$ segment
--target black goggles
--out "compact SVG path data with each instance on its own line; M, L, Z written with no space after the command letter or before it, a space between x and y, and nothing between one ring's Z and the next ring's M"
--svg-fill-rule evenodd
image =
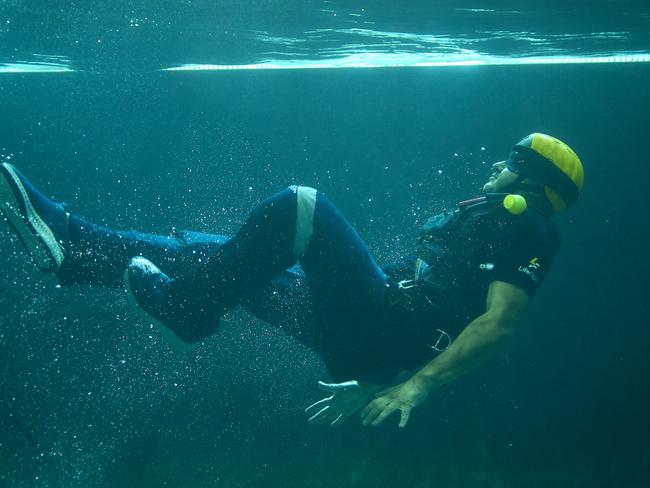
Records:
M567 207L577 202L579 194L579 190L574 182L558 167L549 159L541 155L531 148L517 145L513 147L512 151L505 163L507 168L512 172L535 181L549 187L559 195Z

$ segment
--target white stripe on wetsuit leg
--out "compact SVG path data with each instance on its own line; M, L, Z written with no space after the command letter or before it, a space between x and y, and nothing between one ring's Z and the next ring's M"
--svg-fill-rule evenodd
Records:
M293 248L293 252L296 257L303 257L306 249L312 238L314 230L314 215L315 211L317 190L313 188L301 186L297 186L294 191L297 193L297 208L296 227Z

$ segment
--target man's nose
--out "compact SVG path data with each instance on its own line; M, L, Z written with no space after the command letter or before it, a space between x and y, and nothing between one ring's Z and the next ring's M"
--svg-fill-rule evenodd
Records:
M498 170L502 170L505 166L505 161L501 161L494 163L492 166L493 169Z

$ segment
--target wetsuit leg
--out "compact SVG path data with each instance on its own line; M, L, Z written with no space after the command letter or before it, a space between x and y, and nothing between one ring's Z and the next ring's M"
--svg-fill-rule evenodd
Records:
M314 234L301 262L309 283L316 312L320 320L321 334L321 355L331 375L337 380L360 379L369 379L388 382L392 379L385 375L374 375L383 362L390 323L386 315L384 296L386 289L387 277L378 265L361 238L348 221L323 194L319 193L314 217Z
M295 264L296 260L293 250L297 211L295 190L289 188L272 196L255 207L237 233L223 245L199 267L172 281L170 291L172 312L194 317L192 321L203 322L209 317L217 319L248 296L261 289L273 279Z
M191 273L171 282L174 305L197 319L204 315L219 317L234 305L244 302L255 313L256 303L246 302L273 279L300 259L311 291L311 301L319 327L318 336L311 341L335 376L341 378L368 368L369 355L374 354L376 341L384 325L384 295L387 277L378 266L361 239L348 222L324 195L306 187L292 187L273 196L256 207L236 235L222 246L206 263ZM269 311L258 309L257 314L262 316Z
M182 231L172 236L165 236L134 231L115 230L97 225L72 214L69 219L69 242L65 243L65 260L56 275L62 285L76 285L83 284L118 288L123 286L123 272L129 260L135 256L144 256L158 263L165 272L172 277L178 276L199 265L200 262L216 252L221 245L227 241L227 236Z
M65 243L66 258L56 275L62 285L84 285L118 288L123 287L123 272L129 260L135 256L144 256L157 263L166 274L173 278L179 277L198 267L216 253L222 245L229 240L229 236L188 231L181 231L171 236L166 236L129 230L117 230L97 225L73 214L69 217L69 240ZM311 346L313 334L306 332L315 329L309 290L305 283L305 275L298 266L281 273L270 282L260 288L252 288L242 297L242 305L258 318L278 328Z
M273 196L256 207L238 233L231 240L224 236L184 232L174 236L163 236L132 231L118 231L96 225L72 215L70 219L71 238L66 251L66 259L58 274L62 284L84 284L121 287L123 269L131 257L141 255L158 264L162 270L174 279L173 286L185 307L195 306L217 318L234 305L241 303L259 318L281 328L320 353L335 379L360 378L370 363L376 362L377 341L385 325L383 298L386 278L353 228L325 196L311 189L292 187ZM305 273L286 271L300 258Z

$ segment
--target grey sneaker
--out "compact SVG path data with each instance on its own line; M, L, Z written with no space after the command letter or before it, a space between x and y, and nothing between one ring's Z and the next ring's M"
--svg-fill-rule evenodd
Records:
M143 257L139 256L131 259L124 273L124 282L129 297L129 301L137 307L143 315L153 323L170 343L180 350L192 349L198 342L212 334L217 328L219 324L219 317L213 317L202 310L187 306L185 302L174 300L172 286L173 281L152 262Z
M1 163L0 168L0 214L5 218L21 240L30 257L39 269L46 272L55 272L59 270L65 258L64 244L69 240L68 216L63 205L47 198L34 187L15 167L8 163Z

